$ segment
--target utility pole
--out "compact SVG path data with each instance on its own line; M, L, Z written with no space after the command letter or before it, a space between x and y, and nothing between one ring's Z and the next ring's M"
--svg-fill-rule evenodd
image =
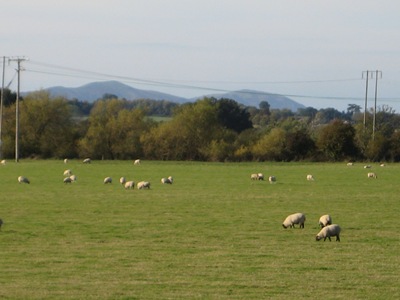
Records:
M365 73L366 85L365 99L364 110L364 119L363 121L364 129L365 131L366 125L366 117L367 107L368 89L368 81L372 74L371 71L366 70L368 71L362 71L362 79L364 79L364 75Z
M18 57L14 58L10 58L9 61L16 61L17 63L17 70L16 68L17 74L17 79L18 83L17 83L16 104L16 123L15 132L16 130L15 137L15 162L19 162L19 106L20 86L20 78L21 66L21 62L27 60L27 58L23 57Z
M378 77L381 78L382 78L382 72L377 70L375 72L375 94L374 109L373 126L373 130L372 137L373 141L375 137L376 121L376 117L377 101L377 95Z
M3 114L4 96L4 91L5 91L4 87L5 73L5 62L6 58L4 55L2 61L3 66L2 71L2 86L1 91L0 110L0 159L3 159L3 155L2 138L2 130Z

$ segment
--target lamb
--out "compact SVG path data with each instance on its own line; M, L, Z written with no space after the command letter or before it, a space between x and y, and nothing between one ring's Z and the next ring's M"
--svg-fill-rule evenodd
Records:
M140 159L136 159L134 162L134 165L140 165L141 163Z
M167 177L169 178L162 178L161 181L162 184L171 184L173 183L173 179L172 176Z
M306 218L305 214L301 213L296 213L288 216L287 217L284 221L282 225L285 229L289 227L292 228L292 227L295 228L294 224L299 224L300 226L300 228L304 228L304 224L306 220Z
M126 181L124 185L125 189L133 189L134 187L134 183L135 185L134 181Z
M91 159L89 158L87 158L83 160L83 163L86 164L90 164L91 163Z
M18 178L18 182L21 183L29 183L27 184L31 183L28 178L27 178L23 176L19 176Z
M76 175L72 175L68 177L71 179L71 182L76 182L77 180L77 176Z
M121 177L119 180L119 181L123 186L126 182L126 181L125 177Z
M331 224L333 225L329 225L321 229L321 230L316 236L316 241L318 241L322 239L323 238L325 242L326 238L328 238L330 242L332 237L336 236L336 241L339 241L340 243L340 234L341 230L340 226L336 224Z
M71 183L72 181L71 177L65 177L63 181L65 183Z
M146 189L144 188L150 189L150 182L144 181L142 181L138 183L137 186L138 189Z
M274 176L269 176L268 180L269 180L270 183L275 183L276 181L276 177Z
M307 180L310 181L314 181L314 179L313 175L309 174L308 176L307 174Z
M106 177L104 180L104 184L107 184L112 183L112 178L110 177Z
M332 224L332 219L330 215L328 214L321 216L319 220L319 225L322 229L323 228L327 226Z
M370 178L375 178L376 180L377 176L376 173L371 172L367 174L367 177Z
M64 171L63 174L65 176L71 176L72 175L72 171L69 169L68 169Z

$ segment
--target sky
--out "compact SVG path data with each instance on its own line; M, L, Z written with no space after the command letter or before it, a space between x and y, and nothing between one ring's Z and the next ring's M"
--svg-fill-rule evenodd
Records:
M208 94L246 89L285 95L298 102L318 109L332 107L342 111L347 109L348 104L357 104L364 110L366 95L368 108L373 107L376 90L378 107L388 106L400 113L400 1L340 0L333 1L293 0L94 0L15 0L2 2L0 13L0 57L23 58L20 85L21 91L31 91L56 86L77 87L94 81L117 80L139 89L154 90L184 97L195 97ZM4 82L13 90L17 89L16 62L6 60ZM369 71L368 90L366 72Z

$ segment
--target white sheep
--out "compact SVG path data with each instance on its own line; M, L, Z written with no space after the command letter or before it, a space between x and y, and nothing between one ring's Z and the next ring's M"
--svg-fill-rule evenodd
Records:
M66 157L64 160L64 164L67 164L68 163L68 159Z
M162 184L172 184L173 182L173 181L171 176L167 178L162 178L161 181Z
M72 175L68 177L71 179L71 182L76 182L77 180L77 176L76 175Z
M258 174L254 173L255 174L251 174L251 180L258 180Z
M309 174L310 175L306 175L308 176L306 177L308 181L314 181L314 179L313 175Z
M119 181L123 186L126 182L126 178L125 177L121 177L119 180Z
M150 189L150 182L144 181L142 181L138 183L137 186L138 189L146 189L144 188Z
M71 177L65 177L63 181L65 183L71 183L72 181Z
M336 237L336 241L339 241L340 243L340 234L341 230L340 226L336 224L331 224L333 225L329 225L321 229L321 230L316 236L316 241L318 241L322 239L326 240L327 237L331 242L331 237L337 236Z
M370 168L371 168L371 165L365 165L364 167L365 169Z
M1 165L6 165L6 160L2 159L4 160L1 160L1 163L0 161Z
M134 165L140 165L141 163L140 159L136 159L134 162Z
M370 172L367 174L368 179L369 178L375 178L376 180L377 176L376 173Z
M18 182L21 183L25 183L30 184L30 183L29 179L23 176L19 176L18 178Z
M353 166L355 164L353 162L349 162L348 164L347 162L347 166Z
M380 167L385 167L385 165L386 164L382 163L381 162Z
M112 183L112 178L110 177L106 177L103 182L105 183L103 184L107 184Z
M257 176L258 176L258 180L264 180L264 174L262 173L258 173Z
M270 183L275 183L276 181L276 177L274 176L269 176L268 180L269 180Z
M133 189L135 184L134 181L126 181L124 185L125 189Z
M71 176L72 175L72 171L69 169L68 169L64 171L63 174L65 176Z
M289 227L292 228L292 227L295 228L294 224L299 224L300 226L300 228L304 228L304 224L306 220L306 218L305 214L301 213L297 213L287 216L282 225L285 229Z
M319 226L322 228L332 224L332 219L330 215L328 214L321 216L319 220Z
M91 163L91 159L89 158L85 158L83 161L84 164L90 164Z

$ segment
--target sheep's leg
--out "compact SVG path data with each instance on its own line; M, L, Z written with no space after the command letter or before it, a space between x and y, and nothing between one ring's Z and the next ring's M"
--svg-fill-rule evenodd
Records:
M340 238L338 234L336 237L336 241L339 241L340 243Z

